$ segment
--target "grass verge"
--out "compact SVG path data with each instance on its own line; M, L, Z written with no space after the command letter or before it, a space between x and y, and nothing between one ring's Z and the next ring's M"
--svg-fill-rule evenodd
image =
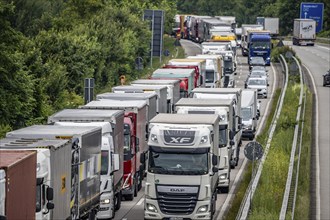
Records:
M249 219L278 219L281 208L285 187L290 156L295 124L296 113L298 105L298 99L300 91L300 84L297 83L296 77L290 77L288 88L283 107L271 145L270 151L264 164L263 170L258 187L255 192ZM306 111L304 120L304 124L300 166L297 197L295 212L295 219L305 219L309 217L310 195L309 189L310 187L310 163L311 159L312 111L312 95L305 87L306 95ZM251 179L252 166L249 162L242 181L236 194L229 212L223 219L235 219L240 207L241 202ZM271 110L270 116L266 122L264 131L256 139L265 147L269 128L271 124L271 120L274 114L278 98L281 90L277 90ZM287 217L291 215L289 213Z

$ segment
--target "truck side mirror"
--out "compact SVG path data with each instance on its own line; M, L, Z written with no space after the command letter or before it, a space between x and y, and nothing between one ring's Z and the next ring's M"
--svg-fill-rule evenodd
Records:
M217 156L213 154L212 157L212 165L215 166L218 164L218 157Z
M140 163L144 164L146 159L145 157L145 153L142 153L140 156Z
M54 203L48 202L46 206L48 210L50 210L54 209Z
M218 167L213 166L212 168L212 172L215 173L219 171Z
M232 140L230 140L230 146L234 146L235 144L236 143Z
M232 140L233 139L235 134L234 133L231 129L229 132L229 139Z
M54 192L53 193L53 189L54 188L48 187L46 192L46 196L47 200L53 200Z

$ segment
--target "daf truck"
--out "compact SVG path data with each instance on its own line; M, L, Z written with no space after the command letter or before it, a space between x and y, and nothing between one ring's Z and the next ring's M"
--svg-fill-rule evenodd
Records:
M240 147L242 143L242 126L241 109L241 105L242 89L238 88L197 88L192 91L191 96L192 98L205 99L228 99L233 101L233 127L235 128L233 132L233 143L234 145L232 146L233 150L233 156L231 162L231 168L236 168L234 167L238 165L239 157Z
M195 114L197 115L181 114L159 114L150 121L150 134L148 142L149 149L148 166L148 171L145 189L144 214L144 219L212 219L216 209L217 190L218 180L218 162L219 152L218 148L219 132L219 116L215 115Z
M125 146L124 157L124 184L123 188L122 193L124 197L129 199L137 186L138 192L142 187L142 181L144 177L145 171L145 164L140 163L140 159L141 155L145 155L148 150L146 141L148 128L147 126L149 122L147 112L147 102L144 100L117 100L104 99L100 100L92 101L85 105L79 108L86 109L95 109L118 110L124 110L125 114L124 119L124 135L125 137L124 142Z
M265 60L265 64L269 66L271 61L271 46L272 48L271 41L271 36L269 31L265 30L256 30L252 29L247 31L247 35L248 53L248 62L250 65L251 58L254 57L261 57Z
M58 194L67 198L72 198L62 203L60 199L59 203L54 203L69 209L70 212L68 216L74 219L79 219L94 216L99 207L100 201L100 191L101 151L102 135L100 127L86 127L68 126L46 125L36 125L19 129L7 133L5 137L28 139L67 139L72 141L71 147L63 157L64 162L58 158L51 162L62 165L66 164L70 166L71 173L67 175L63 172L56 177L57 179L50 179L49 187L55 187L64 186L64 188L58 191L54 190L54 196ZM49 179L46 175L51 175L56 167L49 166L50 162L45 161L44 164L40 164L44 170L42 172L45 176L38 180L40 184L42 186L45 179ZM55 215L61 217L52 217L52 215L46 216L50 213L41 209L44 207L40 207L40 209L36 209L40 212L40 219L66 219L61 212L57 214L54 209ZM65 187L71 185L71 190ZM62 180L59 176L65 175ZM45 194L43 193L41 198L43 199ZM48 161L55 159L51 157ZM47 187L42 187L42 190ZM60 208L58 211L62 212Z
M181 114L218 114L220 119L219 124L219 160L220 160L218 168L219 168L218 174L219 178L218 185L218 189L223 193L228 193L230 184L230 161L232 161L233 154L232 145L234 145L233 140L233 134L235 130L235 127L233 127L233 100L209 99L202 99L186 98L182 98L176 105L176 113Z
M167 113L172 113L174 109L174 105L180 98L180 80L176 79L170 80L160 80L144 79L140 79L131 82L131 85L141 85L139 84L146 85L166 85L167 87Z
M248 56L248 44L247 37L248 39L247 31L250 30L263 30L263 26L262 25L254 24L242 24L241 29L242 27L241 43L242 55L244 56Z
M4 150L0 149L0 219L35 219L36 201L36 166L37 160L36 151Z
M54 114L48 118L48 123L57 125L68 126L98 126L102 128L101 164L101 182L100 189L101 193L100 206L97 216L100 219L114 217L115 208L118 208L119 201L121 198L123 182L123 177L124 173L123 169L124 161L124 150L126 149L124 146L124 110L111 110L77 109L65 109ZM114 207L116 203L118 207Z

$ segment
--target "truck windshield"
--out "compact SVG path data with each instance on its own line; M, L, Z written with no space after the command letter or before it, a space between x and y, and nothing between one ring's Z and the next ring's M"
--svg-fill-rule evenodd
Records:
M131 152L130 141L130 135L128 134L124 134L124 154L129 154Z
M101 175L106 175L108 173L109 159L109 151L105 150L102 150L101 153Z
M270 49L270 42L266 41L261 41L257 42L253 42L251 45L251 48L254 49Z
M205 78L206 82L207 83L213 83L215 81L214 78L214 70L206 70L206 80Z
M224 147L227 146L227 127L225 126L219 126L219 145L220 147Z
M252 114L251 107L246 107L241 109L242 117L243 120L246 121L252 118Z
M162 174L177 175L203 175L208 173L208 152L202 153L174 153L156 152L150 149L149 166L149 172L154 173Z

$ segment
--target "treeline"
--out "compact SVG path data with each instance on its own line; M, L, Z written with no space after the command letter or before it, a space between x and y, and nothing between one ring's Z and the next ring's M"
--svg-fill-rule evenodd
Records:
M142 19L144 9L160 9L165 10L166 18L165 24L167 33L171 31L173 18L176 13L176 1L171 0L29 0L0 0L0 136L9 130L32 124L45 122L47 116L63 108L74 108L83 103L84 78L95 77L96 92L103 91L118 83L120 74L124 74L130 78L140 77L135 69L135 61L136 57L142 57L146 64L149 59L149 44L151 37L148 23Z
M307 1L299 0L232 0L226 0L178 0L178 9L179 13L205 15L228 15L235 16L236 20L239 25L243 24L256 23L256 17L279 17L280 21L280 34L285 35L292 34L293 24L293 18L299 18L300 14L300 6L301 2L313 2L324 3L323 31L328 33L326 35L330 35L330 5L329 0L311 0Z

